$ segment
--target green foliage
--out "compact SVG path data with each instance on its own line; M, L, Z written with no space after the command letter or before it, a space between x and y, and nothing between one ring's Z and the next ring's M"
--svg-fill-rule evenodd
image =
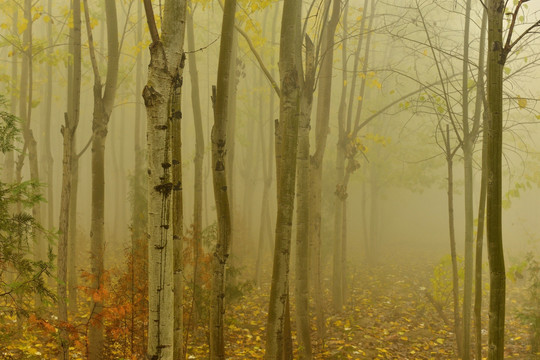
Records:
M430 280L432 289L431 291L434 299L439 303L445 305L449 304L452 298L453 279L452 270L452 259L450 255L445 255L435 267L433 271L433 274ZM457 256L458 268L458 276L461 281L464 277L463 258Z
M527 325L529 326L530 334L531 350L533 354L538 354L540 350L540 263L533 253L530 252L525 255L525 260L519 264L514 270L514 266L508 275L510 278L510 273L519 274L521 278L523 271L526 275L527 283L527 297L524 304L518 313L518 317Z
M0 319L15 313L19 315L27 315L31 309L31 298L37 294L45 301L54 300L54 295L45 285L45 276L50 274L50 270L53 266L54 256L50 250L47 260L39 261L31 260L33 234L41 231L49 241L53 237L38 224L32 216L22 210L29 208L41 201L39 184L29 181L13 184L0 183ZM19 131L17 127L19 121L12 115L5 112L0 112L0 150L4 153L14 149L13 143L17 138ZM21 211L13 211L17 206L21 208ZM5 105L4 99L0 97L1 104Z

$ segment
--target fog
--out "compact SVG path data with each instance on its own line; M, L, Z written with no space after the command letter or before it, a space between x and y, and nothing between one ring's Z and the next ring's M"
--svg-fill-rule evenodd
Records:
M0 273L0 359L75 358L104 359L256 359L470 359L537 359L540 345L539 261L540 177L540 67L540 6L537 1L329 0L225 0L159 1L125 0L0 0L0 44L2 215ZM502 155L500 176L490 160L496 157L496 132L486 128L496 117L491 54L501 50L496 68L502 75ZM503 291L494 277L498 249L496 233L502 227ZM502 43L492 40L496 4L502 6ZM493 301L502 301L502 328L493 327ZM487 207L481 201L483 171L486 177ZM226 22L228 8L237 13L232 21ZM478 216L487 208L487 223ZM492 223L500 209L501 224ZM482 299L482 310L472 306Z

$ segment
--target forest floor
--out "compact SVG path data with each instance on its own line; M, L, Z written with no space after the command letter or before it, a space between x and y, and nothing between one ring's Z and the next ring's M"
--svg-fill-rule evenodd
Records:
M324 340L319 339L315 326L315 319L312 319L314 359L456 359L455 337L452 326L453 319L450 289L450 275L447 270L448 258L427 254L423 259L411 252L409 256L401 251L396 251L384 257L384 263L351 265L349 271L351 280L345 309L338 313L331 313L330 293L326 292L326 332ZM226 317L226 351L228 359L262 359L264 355L264 344L269 288L269 281L260 288L254 287L229 306ZM16 325L0 324L0 359L54 359L58 353L57 331L50 325L54 322L30 317L28 326L23 329L24 334L10 343L2 343L2 331L16 331ZM505 359L540 359L539 355L531 355L529 328L519 317L519 310L526 296L527 286L525 280L510 281L508 286L506 328L506 350ZM190 335L187 348L187 359L206 359L208 355L207 335L203 329ZM85 336L80 336L72 349L72 359L84 358L85 348ZM125 349L108 354L107 359L140 359L143 357L127 355ZM483 330L483 352L486 358L487 331ZM291 301L291 315L294 343L294 307ZM484 308L483 319L483 329L487 329L487 314ZM330 280L325 278L327 288ZM483 308L487 306L486 295ZM476 342L472 336L471 345ZM107 348L114 349L114 343Z

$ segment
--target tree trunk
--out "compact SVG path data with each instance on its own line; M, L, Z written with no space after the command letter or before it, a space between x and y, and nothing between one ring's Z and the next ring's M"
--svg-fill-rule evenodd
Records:
M79 120L81 78L81 9L79 0L74 0L71 4L73 16L73 27L70 32L70 40L69 49L72 61L68 66L68 108L65 117L65 124L62 128L63 142L63 161L62 188L60 204L59 233L57 257L58 261L57 269L58 285L58 321L68 323L67 299L68 269L69 256L68 252L70 228L71 199L74 195L72 189L72 174L73 158L75 155L74 146L75 133ZM69 360L69 336L65 328L61 327L59 332L60 346L60 359ZM70 262L75 263L75 256ZM53 216L49 212L49 217Z
M452 268L452 284L454 319L454 332L456 337L458 356L461 356L463 349L462 334L459 305L459 284L458 269L456 249L455 231L454 210L453 171L453 157L455 153L451 148L449 133L449 125L446 126L446 135L443 134L445 145L445 152L447 164L447 170L448 178L447 180L448 212L450 244Z
M23 34L23 56L21 70L21 84L20 89L19 112L22 124L22 130L24 142L24 146L28 152L28 156L30 172L30 178L34 183L39 183L39 172L37 143L30 125L32 117L33 87L33 39L32 0L24 0L24 17L27 23L27 26ZM35 231L33 235L34 243L33 255L35 261L41 261L45 260L45 254L46 250L41 231ZM41 204L38 202L32 206L32 216L37 223L42 224L41 211ZM41 296L36 293L35 300L36 309L41 306ZM19 157L20 159L19 168L19 175L23 165L24 151Z
M265 358L269 360L282 360L283 335L285 316L285 307L288 296L289 280L288 282L292 223L294 201L296 170L296 157L298 142L298 120L300 101L300 95L301 41L299 32L301 9L301 0L285 0L283 5L279 65L281 83L280 114L279 131L282 136L280 149L276 148L276 153L282 159L277 163L278 205L272 279L267 326L266 351Z
M10 92L10 114L17 114L17 103L18 99L17 94L18 65L18 50L15 44L12 46L11 69ZM11 150L5 156L4 176L5 182L9 184L13 183L15 167L15 154L13 150ZM14 6L12 21L12 33L15 34L18 32L18 7Z
M506 57L503 47L502 37L503 27L503 16L506 3L502 0L489 0L487 3L488 17L488 55L487 90L488 105L487 109L489 126L487 132L487 163L488 175L486 216L488 254L490 273L490 286L488 360L503 360L504 354L505 291L506 284L502 232L502 123L503 69Z
M487 181L487 173L486 162L487 150L484 132L484 139L482 142L482 153L481 182L476 243L475 266L475 290L474 309L476 348L476 359L482 359L482 323L481 319L482 299L482 276L483 254L483 238L485 223L486 191ZM485 71L485 51L487 23L487 14L484 9L482 16L481 35L479 49L479 54L477 84L475 114L475 123L480 124L480 118L484 118L483 125L483 129L487 129L485 110L482 117L483 104L485 103L485 83L484 79Z
M178 345L179 324L177 318L181 312L175 311L174 304L181 289L176 289L175 272L178 262L174 263L174 255L178 252L177 240L173 242L173 233L179 229L173 222L177 210L172 206L174 194L181 184L173 183L176 179L171 166L181 167L181 163L176 163L171 148L171 135L174 121L179 121L181 114L179 107L183 52L182 48L184 41L186 5L185 1L165 0L162 27L162 39L160 39L155 22L151 0L145 0L144 4L152 41L150 48L151 57L148 75L148 81L143 91L143 96L147 112L148 174L148 228L149 240L148 245L149 267L149 320L147 357L151 359L177 359L182 342Z
M201 289L202 283L199 268L202 245L201 238L202 231L203 185L203 177L204 143L204 137L200 99L199 80L197 68L196 57L194 52L195 48L193 18L193 10L187 13L186 25L187 31L188 54L187 56L191 86L191 100L194 118L196 150L194 162L194 199L193 222L193 237L194 259L193 282L194 280L194 307L193 312L194 316L198 314L198 310L201 305ZM194 321L196 327L197 321L197 317Z
M181 126L182 113L181 100L181 92L183 81L184 56L183 54L173 85L173 91L171 99L171 111L169 125L171 129L172 167L172 210L173 250L173 278L174 304L173 308L174 316L173 360L184 360L183 349L183 208L182 185Z
M95 360L102 359L104 342L102 317L103 305L103 299L104 251L105 175L104 163L105 151L105 144L108 124L114 103L118 76L119 56L118 27L115 0L106 0L105 6L107 29L107 45L108 49L107 76L105 87L103 91L95 53L88 9L88 1L84 0L85 16L90 53L94 75L94 103L92 129L93 135L91 148L92 152L92 163L91 227L90 232L91 242L90 249L92 279L91 286L94 293L92 297L89 333L88 337L89 343L89 360Z
M471 318L472 298L473 278L474 232L473 191L473 160L474 142L476 135L470 130L469 123L468 66L469 68L469 36L471 5L471 0L467 0L465 10L464 49L462 65L462 105L463 143L462 147L464 158L464 191L465 213L465 269L464 288L463 311L463 343L462 352L463 360L469 360L471 353L470 343L471 335Z
M211 137L212 145L212 163L213 183L217 217L218 231L218 237L212 261L213 274L210 306L210 360L225 360L224 326L225 275L231 236L231 223L229 197L229 191L227 187L227 168L229 164L225 158L227 147L227 134L229 110L229 98L231 75L231 56L233 49L233 44L236 4L236 0L226 0L224 8L218 68L217 85L213 90L214 124Z
M306 35L306 57L305 78L303 82L300 104L300 113L298 131L297 174L297 211L295 276L296 324L298 347L299 351L298 355L299 359L312 359L311 340L310 336L311 330L309 318L309 293L308 280L309 238L308 234L309 228L309 156L310 146L309 139L310 121L312 106L315 76L315 70L314 47L312 41Z
M340 15L341 0L334 0L331 16L322 35L321 50L322 56L320 68L315 133L315 150L310 159L309 166L310 181L309 186L309 235L312 261L311 270L313 278L318 335L321 341L324 337L324 308L322 290L320 250L321 246L321 210L322 204L321 200L322 188L322 167L329 130L330 108L333 73L334 43L335 32ZM346 32L346 13L343 18L344 24L344 32ZM346 40L347 34L344 38L343 46L346 50ZM344 59L342 66L346 66Z

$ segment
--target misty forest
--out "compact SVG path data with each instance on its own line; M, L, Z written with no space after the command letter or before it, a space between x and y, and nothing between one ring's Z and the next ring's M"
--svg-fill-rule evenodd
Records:
M412 359L540 359L540 0L0 0L0 359L182 360L187 359Z

